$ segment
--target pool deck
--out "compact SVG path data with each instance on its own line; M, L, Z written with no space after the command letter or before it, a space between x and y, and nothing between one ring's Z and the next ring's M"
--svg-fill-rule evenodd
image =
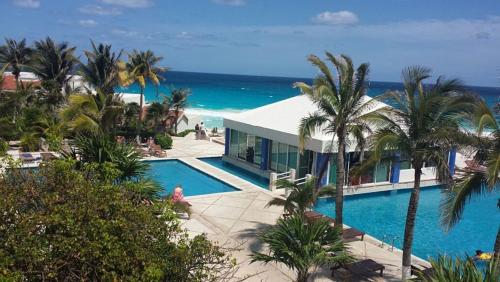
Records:
M283 265L255 263L250 264L249 255L254 251L262 251L263 247L258 240L256 235L266 228L274 224L281 215L283 211L281 207L266 207L267 202L274 197L280 197L282 192L272 192L262 188L202 161L196 159L202 157L219 156L223 154L224 147L219 144L202 140L196 140L190 135L182 139L174 138L174 148L168 151L167 159L177 159L239 189L240 191L185 197L192 205L192 218L183 220L183 225L191 235L204 233L212 240L217 242L225 248L232 249L231 253L237 259L238 265L235 281L244 278L249 277L246 281L292 281L295 273ZM382 245L380 241L366 234L364 241L355 240L347 243L353 255L359 259L370 258L385 266L384 277L380 277L376 275L366 279L356 279L352 281L401 281L401 252L396 249L392 250L387 244ZM314 271L311 281L332 281L328 265ZM414 258L422 264L427 263Z

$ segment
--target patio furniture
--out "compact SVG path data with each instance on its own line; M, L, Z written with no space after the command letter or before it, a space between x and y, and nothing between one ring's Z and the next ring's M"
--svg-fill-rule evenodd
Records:
M354 228L348 228L343 230L343 238L346 239L354 239L358 237L361 237L361 241L365 240L364 239L364 235L367 233L361 231Z
M49 161L57 158L56 156L49 152L44 152L40 153L41 155L42 161Z
M431 277L431 276L433 273L433 268L431 267L427 267L419 265L413 265L412 263L411 268L411 275L413 276L417 276L418 273L424 274L422 275L426 277Z
M373 273L377 271L382 278L383 276L383 272L386 267L378 263L371 259L366 259L355 262L346 264L337 264L331 268L332 272L332 278L337 270L341 268L348 270L350 273L362 276L369 276Z
M36 159L32 154L28 153L21 153L19 156L19 157L22 161L24 163L30 163L35 161Z

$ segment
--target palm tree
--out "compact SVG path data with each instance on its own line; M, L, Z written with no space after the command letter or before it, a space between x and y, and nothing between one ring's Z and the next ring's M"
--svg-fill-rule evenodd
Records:
M468 257L465 260L458 257L454 259L449 257L441 256L436 260L431 259L432 271L428 274L424 272L417 272L417 277L416 281L431 282L443 281L450 282L460 282L464 281L479 282L500 282L500 259L492 259L489 261L484 269L477 267L472 259Z
M113 127L118 116L123 113L124 107L120 97L116 95L109 95L97 88L96 94L89 93L85 94L71 94L68 99L69 101L68 106L61 111L61 115L62 121L66 123L73 132L81 133L86 132L110 134Z
M286 219L278 219L277 224L271 227L266 231L259 235L258 239L268 246L270 252L264 253L254 252L251 256L251 262L263 262L267 264L270 262L281 263L294 270L297 274L296 281L303 282L307 281L310 275L311 268L324 265L350 261L351 257L348 252L343 242L341 234L339 229L331 227L327 221L323 220L319 220L312 222L306 222L305 218L298 214Z
M165 96L162 102L155 102L151 103L147 110L146 119L150 124L151 127L156 131L159 127L163 126L165 121L168 117L168 116L170 109L170 100L169 98Z
M19 78L22 67L27 65L31 60L33 50L26 45L26 40L24 39L19 42L13 39L9 39L5 38L5 45L0 47L0 63L5 65L9 65L12 69L12 73L14 76L16 81L16 85L20 84L19 83Z
M33 62L34 72L42 81L42 86L50 92L51 91L61 92L66 86L67 82L71 79L71 75L76 64L77 60L74 54L76 47L70 47L67 42L58 43L54 42L49 36L45 40L35 41L35 52Z
M117 54L111 51L111 45L100 44L96 46L94 42L91 40L92 50L90 51L85 51L85 55L87 58L87 64L82 64L80 72L86 82L87 82L95 88L101 89L106 94L114 94L114 90L118 83L118 62L122 53L121 51Z
M179 117L179 112L184 109L187 105L187 98L191 90L187 89L183 88L184 89L175 89L172 91L170 101L171 99L171 104L174 109L175 116L174 119L175 123L174 124L174 132L177 134L178 121Z
M284 210L289 214L297 213L300 214L304 214L304 212L314 206L318 197L323 196L332 196L336 193L334 187L330 186L322 187L320 190L316 189L316 180L313 178L307 180L304 184L300 185L294 182L287 180L278 180L275 184L279 187L285 187L291 189L290 193L285 199L276 197L268 202L267 206L283 206Z
M335 225L342 229L343 223L343 192L345 181L345 154L348 135L352 135L360 145L364 144L364 132L370 132L366 118L374 101L366 98L366 81L369 69L369 64L361 64L355 72L352 61L346 54L338 58L326 51L327 60L333 64L337 73L336 77L324 62L312 54L308 59L322 73L314 79L312 86L304 83L295 83L295 87L300 88L301 92L309 97L318 107L318 111L302 119L299 128L299 138L300 148L303 149L306 140L319 130L332 136L332 141L327 161L333 156L332 148L335 142L337 148L336 161L336 184ZM318 185L326 172L327 162L325 161L321 166L317 180Z
M151 81L157 88L157 95L158 93L158 87L162 78L159 73L165 72L166 68L156 66L163 58L155 55L151 50L143 51L132 50L134 51L129 56L129 61L125 64L120 64L120 71L119 75L121 84L126 86L132 84L133 82L137 82L140 88L140 100L139 121L142 121L143 115L143 111L144 89L145 89L147 80Z
M477 167L467 168L461 171L454 187L447 192L441 207L441 222L443 226L447 231L460 221L465 206L472 197L495 191L500 189L500 126L493 112L488 107L484 101L479 101L473 116L473 121L477 128L477 134L474 138L470 138L468 143L476 150L474 160L477 164ZM495 255L500 256L500 225L497 232L494 248ZM483 130L488 129L491 131L487 133Z
M379 160L384 152L397 152L408 158L414 170L414 183L409 202L405 226L403 249L403 278L404 282L409 276L411 263L411 253L413 240L415 221L419 198L422 169L425 162L436 162L436 174L439 181L445 185L449 185L452 180L447 160L449 152L453 148L458 145L458 136L460 136L459 117L471 104L473 100L464 95L462 83L455 79L447 80L439 77L433 86L425 86L423 82L430 77L430 70L419 66L407 68L402 72L404 91L388 91L382 98L395 107L386 107L378 110L377 114L372 115L377 117L376 129L369 142L370 158L366 163L373 163L373 160Z

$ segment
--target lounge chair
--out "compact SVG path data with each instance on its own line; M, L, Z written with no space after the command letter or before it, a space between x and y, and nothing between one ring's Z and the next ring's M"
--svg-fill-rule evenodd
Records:
M343 231L343 238L346 239L353 239L359 237L361 237L361 241L365 240L364 239L364 235L367 233L361 231L354 228L348 228L344 230Z
M49 161L57 158L56 156L49 152L44 152L40 153L41 155L42 161Z
M19 157L22 161L24 163L30 163L35 161L36 160L33 156L32 154L28 153L21 153L19 156Z
M385 266L374 261L375 260L369 259L365 259L363 260L346 264L339 264L331 268L332 272L332 278L334 275L336 270L340 269L341 268L348 270L350 273L362 276L369 276L374 272L379 272L380 277L383 277L383 271L385 270Z
M426 267L419 265L413 265L412 263L411 268L411 275L413 276L417 276L419 273L426 277L431 277L434 271L432 267Z

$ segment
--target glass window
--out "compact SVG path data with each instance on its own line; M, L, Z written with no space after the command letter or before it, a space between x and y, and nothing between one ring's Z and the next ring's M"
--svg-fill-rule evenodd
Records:
M238 157L244 159L246 159L247 149L247 134L242 132L239 132L238 137Z
M278 150L278 164L277 169L278 173L284 172L287 171L287 160L288 150L288 146L287 144L279 143Z
M246 162L254 163L255 144L255 136L253 135L248 135L247 140Z
M231 129L230 136L230 140L229 155L235 157L237 157L238 153L238 131L236 130Z
M293 169L292 168L297 170L298 152L298 148L294 146L289 145L288 150L288 157L287 170Z
M299 156L299 161L298 178L304 178L306 174L310 174L312 169L312 161L313 155L311 151L307 150L306 150L301 154Z
M384 182L389 181L390 167L390 161L386 160L382 160L376 167L375 178L375 182Z
M272 141L271 142L272 146L271 153L271 159L270 157L271 164L270 166L271 170L276 171L277 171L278 153L278 142Z
M260 165L262 156L262 150L261 152L262 146L262 138L260 137L255 137L255 141L254 156L254 163Z

